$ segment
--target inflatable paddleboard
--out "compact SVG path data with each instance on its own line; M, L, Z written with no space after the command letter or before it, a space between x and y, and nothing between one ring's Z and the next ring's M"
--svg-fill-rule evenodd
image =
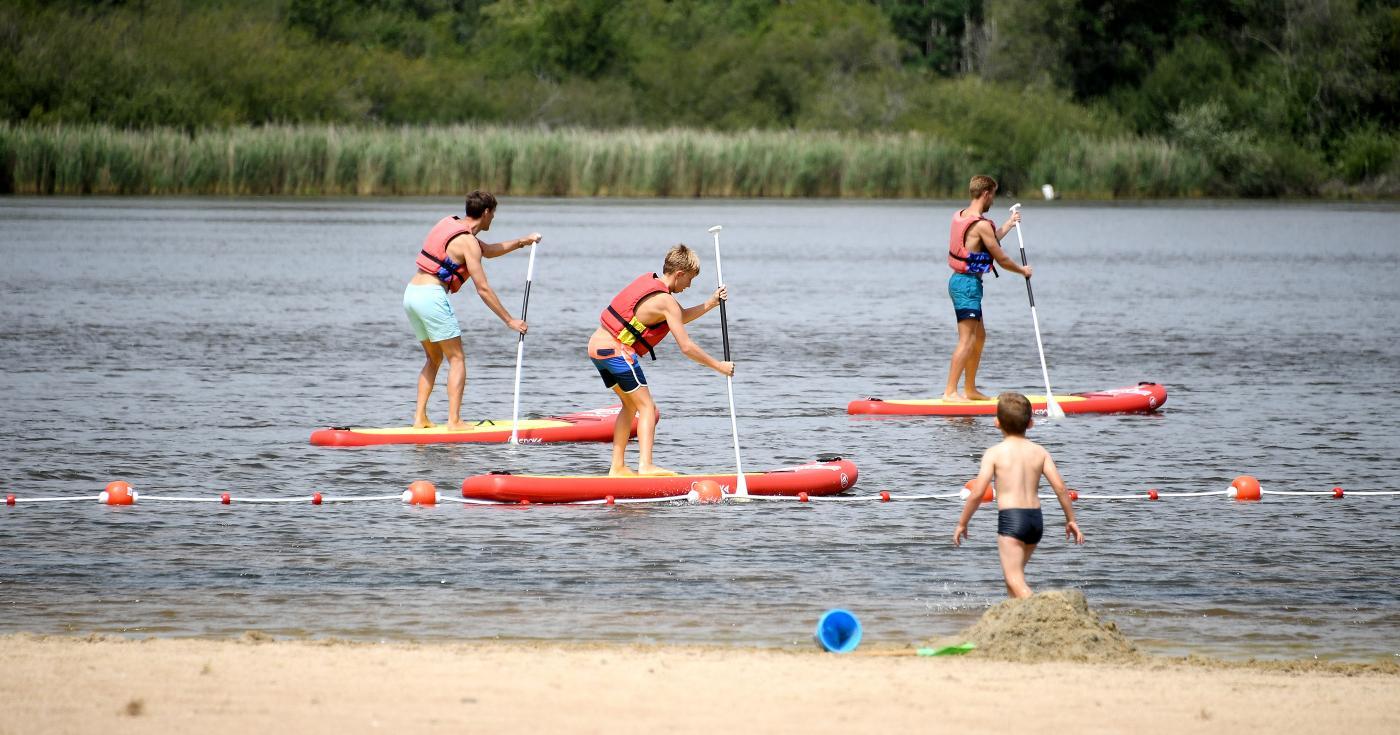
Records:
M508 419L470 421L467 430L450 431L444 426L422 429L410 427L380 428L332 427L315 431L311 434L310 443L319 446L360 446L386 444L467 443L505 443L511 441L512 421ZM519 420L518 437L521 443L612 441L615 422L621 406L617 405L551 418ZM635 421L632 436L636 433Z
M693 484L703 480L715 480L726 493L734 492L737 475L721 473L653 477L645 476L612 477L604 475L539 475L492 473L468 477L463 481L462 492L465 498L508 502L555 503L603 500L610 496L617 499L684 497L691 491ZM855 464L842 458L824 456L811 463L764 472L744 473L750 495L780 495L795 496L802 492L812 496L836 495L854 487L859 476Z
M1167 395L1165 387L1155 383L1143 382L1136 386L1102 391L1055 395L1055 401L1067 414L1084 413L1151 413L1165 404ZM848 403L848 413L855 415L927 415L960 416L996 415L996 400L960 402L945 401L941 399L894 399L864 398ZM1027 395L1036 414L1044 415L1046 408L1045 395Z

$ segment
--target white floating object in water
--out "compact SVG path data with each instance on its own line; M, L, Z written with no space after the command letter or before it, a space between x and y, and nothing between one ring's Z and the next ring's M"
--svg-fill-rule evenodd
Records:
M1041 189L1044 199L1049 200L1055 199L1055 192L1053 186L1049 183L1042 185Z

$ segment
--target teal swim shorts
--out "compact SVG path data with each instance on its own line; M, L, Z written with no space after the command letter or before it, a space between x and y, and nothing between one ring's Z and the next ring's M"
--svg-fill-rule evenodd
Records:
M431 284L423 285L410 284L406 288L403 301L404 308L416 337L420 341L439 342L461 336L460 326L448 298L447 292L443 287Z
M980 275L953 273L948 281L948 291L954 307L957 321L968 319L982 320L982 309L983 285Z

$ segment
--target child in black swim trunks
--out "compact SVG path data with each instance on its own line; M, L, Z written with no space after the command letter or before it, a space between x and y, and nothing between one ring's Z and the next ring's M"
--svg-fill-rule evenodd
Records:
M1029 597L1032 593L1025 580L1024 569L1043 534L1043 521L1037 489L1042 474L1051 485L1066 517L1066 536L1079 545L1085 540L1077 524L1065 485L1050 454L1044 449L1024 436L1032 423L1030 402L1023 394L1008 392L998 396L996 424L1004 434L1004 440L985 452L979 473L969 486L970 493L954 534L953 543L957 547L967 535L967 525L979 506L988 484L995 480L998 515L998 550L1008 593L1015 598Z

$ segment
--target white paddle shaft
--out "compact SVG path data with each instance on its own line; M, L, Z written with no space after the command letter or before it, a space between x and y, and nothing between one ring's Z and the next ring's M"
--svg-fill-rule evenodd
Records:
M1047 416L1054 418L1060 418L1065 417L1063 411L1054 399L1048 374L1048 368L1039 325L1037 311L1029 279L1026 281L1037 346L1044 381L1046 389L1046 406ZM1028 262L1025 251L1021 223L1016 223L1016 229L1022 264L1027 266ZM1017 213L1022 204L1018 203L1011 207L1012 214Z
M737 414L734 401L732 376L726 376L727 382L732 435L734 443L736 470L736 481L735 494L739 496L748 496L746 479L742 470L741 454L737 424ZM724 286L720 246L720 236L721 226L716 226L709 229L714 237L718 286ZM720 301L724 351L724 357L726 361L731 361L727 331L727 315L724 301Z
M518 445L519 441L518 434L520 388L523 359L523 345L525 335L522 333L518 335L512 418L512 431L510 441L511 445ZM533 278L533 269L538 242L531 246L521 319L521 321L527 320L529 293Z

